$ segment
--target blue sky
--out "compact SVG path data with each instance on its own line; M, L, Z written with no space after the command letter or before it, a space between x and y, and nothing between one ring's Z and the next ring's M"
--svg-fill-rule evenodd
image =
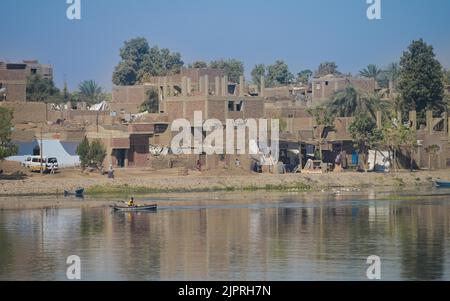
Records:
M420 38L433 45L438 58L446 68L450 68L450 0L382 0L382 20L370 21L366 18L367 0L82 0L82 20L72 22L66 18L66 0L1 0L0 9L1 13L0 26L3 30L0 42L0 57L11 62L34 58L54 66L56 84L61 88L66 75L70 90L75 89L80 81L91 79L95 80L108 90L112 89L111 74L119 59L119 50L125 40L137 36L145 36L149 42L181 53L185 62L223 58L236 58L245 61L247 76L256 63L270 64L279 59L285 60L294 74L305 68L315 70L320 62L327 60L336 61L341 71L355 73L371 62L382 67L397 60L412 40Z

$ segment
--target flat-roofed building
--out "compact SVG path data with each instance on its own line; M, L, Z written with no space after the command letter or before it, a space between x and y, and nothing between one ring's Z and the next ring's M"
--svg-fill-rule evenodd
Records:
M53 79L53 68L49 65L40 64L38 60L25 60L21 63L11 63L4 61L0 61L0 101L17 102L26 102L26 95L27 77L30 75L37 74L47 79Z
M312 103L315 104L328 100L332 97L334 93L343 90L348 86L353 86L358 89L368 92L373 93L377 88L377 84L375 80L370 78L338 76L332 74L318 78L314 78L312 81Z
M16 64L8 63L0 61L0 101L17 102L26 102L26 93L27 75L26 64Z

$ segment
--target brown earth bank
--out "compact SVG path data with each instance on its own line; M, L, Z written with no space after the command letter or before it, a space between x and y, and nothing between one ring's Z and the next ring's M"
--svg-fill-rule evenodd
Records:
M428 171L419 171L415 172L403 171L387 173L367 173L347 172L323 174L258 174L245 171L238 168L202 172L180 169L158 170L158 171L142 169L126 169L116 170L114 179L110 179L98 173L83 173L79 170L73 169L65 169L53 175L32 174L25 170L19 168L16 163L2 162L0 168L4 171L0 178L0 196L27 196L50 195L62 195L65 190L73 190L78 187L84 187L88 195L115 194L121 193L130 194L197 192L230 191L255 191L259 190L282 191L330 191L337 188L359 189L368 187L415 189L433 186L433 181L437 179L450 180L450 170Z

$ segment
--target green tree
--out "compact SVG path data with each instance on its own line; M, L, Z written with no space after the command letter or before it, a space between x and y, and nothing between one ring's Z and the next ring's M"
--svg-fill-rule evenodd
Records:
M285 85L289 84L293 81L294 77L292 73L289 70L288 66L285 62L281 60L277 60L273 65L269 65L267 68L267 78L268 84L272 85L273 86Z
M120 56L123 61L128 61L140 66L143 62L145 60L145 56L149 54L150 48L148 41L142 37L137 37L124 42L124 46L120 50Z
M304 85L306 85L308 84L310 79L313 75L313 72L310 70L308 69L300 71L297 75L298 76L297 78L298 82Z
M147 98L147 100L142 104L140 108L140 112L158 113L159 111L159 96L158 92L154 89L151 89L146 92Z
M366 113L370 114L374 119L376 115L376 111L380 110L383 111L383 104L381 101L379 96L375 94L365 92L358 89L351 85L348 85L346 88L333 94L332 98L326 105L327 107L334 116L345 117L352 117L361 114Z
M349 125L349 131L357 146L359 153L363 155L364 167L365 172L367 172L367 154L370 149L377 148L381 142L383 137L382 131L378 129L376 124L373 119L373 118L366 114L362 114L357 116L353 122ZM375 163L376 161L376 155L375 157Z
M208 64L204 61L196 61L192 63L189 67L194 68L207 68L208 66Z
M80 159L82 171L89 167L94 168L100 169L106 156L106 148L99 139L95 139L90 143L88 139L85 137L82 142L78 146L76 152Z
M92 80L87 80L89 81L84 81L80 83L78 88L79 90L79 94L80 100L85 102L91 105L94 104L98 103L104 100L104 97L103 90L96 82Z
M417 136L415 130L415 129L404 126L402 128L401 137L403 145L409 152L410 162L409 167L410 165L410 171L413 172L414 168L414 155L416 152L419 146L417 142Z
M126 60L119 62L118 67L117 65L113 74L113 82L115 85L122 86L132 85L136 84L137 80L137 66L131 61L124 61Z
M27 101L36 102L57 103L62 102L63 98L60 93L59 89L55 87L54 83L52 79L45 78L38 74L33 74L28 76L27 80L26 95Z
M11 110L1 107L0 108L0 161L4 160L4 158L11 156L16 155L18 151L18 146L11 143L12 125L13 113Z
M390 152L389 158L393 157L393 160L392 165L395 171L397 171L397 152L400 148L402 144L402 141L399 129L397 126L392 125L388 125L383 128L383 136L384 138L383 143L384 147Z
M327 61L328 62L323 62L319 65L318 70L317 70L315 75L318 77L325 76L330 74L337 75L342 74L338 71L338 67L336 63Z
M238 83L239 81L240 76L244 74L244 66L243 62L235 59L230 59L226 60L220 59L222 60L218 60L210 62L209 67L213 69L216 69L223 70L228 77L231 82Z
M400 75L398 85L398 89L402 96L402 108L405 113L411 110L415 110L420 114L420 118L423 118L426 110L434 110L441 114L446 107L443 100L444 90L442 78L443 78L442 66L436 58L432 46L427 45L422 39L412 42L407 51L404 52L400 62Z
M413 155L418 146L416 137L415 130L401 123L401 121L397 121L396 123L392 122L385 125L383 129L383 144L393 156L393 166L395 171L397 171L397 155L399 151L403 148L407 148L410 154L410 169L413 170Z
M307 113L314 118L316 125L318 128L320 133L319 137L314 136L314 140L315 140L319 146L319 155L321 160L323 160L323 153L322 149L323 144L327 141L327 131L330 131L334 129L334 123L335 119L334 115L330 113L330 110L323 106L318 106L313 108L307 109Z
M106 155L106 149L99 139L94 139L90 145L89 152L90 166L99 169L102 167L104 159L105 159Z
M181 58L181 53L171 53L170 50L165 48L161 49L157 46L155 46L150 49L149 54L145 55L144 60L139 71L137 73L137 79L140 83L144 83L147 77L152 76L162 76L171 75L179 73L184 64Z
M261 77L263 77L266 81L266 66L263 64L257 64L253 69L251 73L253 83L258 86L259 89L261 86Z
M179 72L184 64L179 53L173 53L168 49L161 49L157 46L150 48L148 41L143 36L126 41L120 51L121 62L117 65L113 74L113 83L116 85L134 85L138 83L142 83L151 76L161 76L174 74Z
M86 136L78 146L76 152L79 157L80 157L80 161L82 170L85 170L89 165L90 161L89 156L90 144L87 138Z

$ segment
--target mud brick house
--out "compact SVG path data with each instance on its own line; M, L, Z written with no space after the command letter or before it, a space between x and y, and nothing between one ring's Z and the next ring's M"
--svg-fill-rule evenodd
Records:
M220 70L205 68L191 68L181 70L180 74L162 77L150 77L144 85L126 86L117 86L113 87L112 98L110 105L111 110L123 114L135 114L139 112L141 106L148 98L148 92L152 89L158 93L160 102L159 111L163 114L166 109L164 105L163 100L168 97L179 96L188 96L199 95L199 91L203 90L203 78L206 74L209 78L209 86L214 86L216 77L223 78L224 72ZM227 83L223 86L233 91L237 88L235 84Z
M36 60L25 60L21 63L9 63L4 61L0 61L0 91L0 101L17 102L26 102L26 93L27 77L32 74L38 74L45 78L51 79L53 76L53 70L51 66L41 64Z
M139 112L141 106L148 97L147 94L152 87L147 85L138 85L136 86L117 86L113 87L112 94L112 100L109 105L110 109L118 114L135 114Z
M165 135L167 135L168 123L133 123L135 124L104 125L97 127L91 127L86 130L88 140L100 139L107 149L107 156L105 159L105 167L111 164L115 167L145 167L149 165L150 153L150 146L152 141L162 141ZM169 140L168 136L165 140Z
M13 64L0 61L0 88L3 92L0 93L0 101L19 102L26 102L26 93L27 75L26 64Z
M326 76L318 78L314 78L312 81L312 103L315 104L328 100L335 93L346 88L347 86L351 85L358 89L368 92L374 92L377 88L377 84L374 79L353 77L336 76L331 74Z

